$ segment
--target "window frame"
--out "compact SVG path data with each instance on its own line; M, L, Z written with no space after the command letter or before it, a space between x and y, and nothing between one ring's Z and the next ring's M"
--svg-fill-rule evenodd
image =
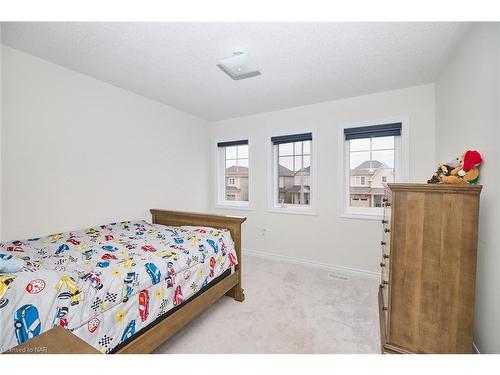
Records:
M252 203L252 189L251 182L252 178L251 147L251 141L249 137L232 137L234 138L222 139L217 139L215 142L216 177L215 189L216 187L215 196L215 208L245 210L252 210L251 201ZM226 200L225 187L226 187L225 180L226 177L225 172L225 162L226 164L225 151L226 147L218 147L218 143L236 141L239 140L247 140L248 152L248 201Z
M383 217L383 208L373 207L350 207L350 154L349 143L345 140L344 129L349 128L360 127L399 122L402 124L401 131L401 136L395 138L395 153L394 157L395 167L395 182L409 182L409 116L402 116L400 117L363 121L339 125L338 128L338 171L339 175L338 196L338 216L342 218L346 218L372 220L381 220Z
M302 129L298 130L292 130L280 132L275 132L267 137L268 147L268 176L267 212L284 214L317 215L317 203L318 199L317 178L317 157L318 153L317 140L317 133L315 129ZM271 140L272 137L284 136L297 134L312 133L310 156L310 174L309 178L310 184L310 196L308 205L290 204L282 204L278 203L279 194L278 193L279 182L278 169L278 145L274 145Z

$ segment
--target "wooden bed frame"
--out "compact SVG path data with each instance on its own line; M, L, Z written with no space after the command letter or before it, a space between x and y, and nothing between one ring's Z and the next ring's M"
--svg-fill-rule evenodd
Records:
M116 354L143 354L150 353L189 323L220 298L225 295L229 296L242 303L245 298L241 284L241 267L242 263L241 248L241 225L246 219L245 217L225 216L151 209L152 223L173 226L182 226L189 225L210 227L229 230L233 239L238 262L233 273L192 299L169 316L132 340L118 350Z

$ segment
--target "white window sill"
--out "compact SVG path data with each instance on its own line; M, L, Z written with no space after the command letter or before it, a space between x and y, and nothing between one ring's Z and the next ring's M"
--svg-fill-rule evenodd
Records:
M218 209L225 209L236 210L253 211L254 209L248 204L239 204L223 203L219 203L214 205L214 207Z
M286 214L300 215L313 216L317 216L317 215L316 211L312 208L309 207L305 208L296 207L290 206L280 207L276 206L268 209L267 212L273 213Z
M339 215L340 218L355 219L368 220L381 221L383 218L383 214L371 214L365 213L367 214L361 213L352 213L344 212Z

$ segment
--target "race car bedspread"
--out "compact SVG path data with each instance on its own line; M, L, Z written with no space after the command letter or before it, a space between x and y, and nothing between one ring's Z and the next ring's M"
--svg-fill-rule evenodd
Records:
M152 224L142 221L131 221L104 225L79 231L54 234L46 237L4 243L0 243L0 257L6 258L12 256L24 259L25 267L19 272L7 274L0 273L0 352L7 350L58 325L68 329L88 343L103 352L108 352L175 306L179 305L237 262L233 243L229 231L202 227L174 227Z

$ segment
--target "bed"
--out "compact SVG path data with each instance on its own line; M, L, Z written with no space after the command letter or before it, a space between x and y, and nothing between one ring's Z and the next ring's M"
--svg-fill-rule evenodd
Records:
M150 353L221 297L227 295L240 302L245 299L241 283L241 225L246 218L169 211L152 209L152 223L144 221L127 221L21 241L13 241L0 244L0 255L22 257L27 264L20 272L0 275L0 353L57 326L67 329L103 353Z

